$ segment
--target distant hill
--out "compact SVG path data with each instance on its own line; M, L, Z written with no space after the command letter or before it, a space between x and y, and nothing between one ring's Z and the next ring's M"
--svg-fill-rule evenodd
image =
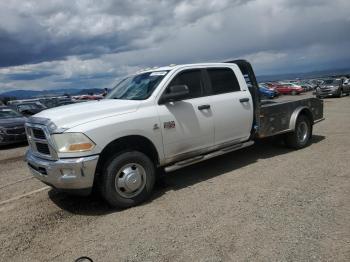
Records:
M103 91L103 89L94 88L92 89L65 89L45 90L38 91L34 90L16 90L5 92L0 94L0 97L15 97L18 99L26 99L38 97L49 96L56 96L65 94L74 95L86 94L90 93L97 94L101 94Z

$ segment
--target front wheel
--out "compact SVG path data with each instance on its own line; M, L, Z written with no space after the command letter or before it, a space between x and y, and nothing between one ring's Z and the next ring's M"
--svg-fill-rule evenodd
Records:
M296 91L292 91L291 93L293 96L297 94Z
M300 149L305 147L309 144L311 136L312 136L312 126L309 118L304 115L300 115L297 120L294 132L290 133L285 136L285 142L287 146L296 149Z
M109 160L105 166L102 176L101 193L104 198L111 206L123 208L131 207L143 202L149 198L152 192L155 182L155 168L153 163L147 155L137 151L131 151L129 152L124 152L116 155Z

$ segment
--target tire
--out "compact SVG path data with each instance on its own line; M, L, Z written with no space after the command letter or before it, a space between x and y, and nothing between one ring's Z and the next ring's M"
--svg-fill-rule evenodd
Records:
M341 88L337 97L340 98L343 96L343 92Z
M296 91L292 91L291 93L293 96L297 94Z
M138 151L132 151L128 152L122 152L110 158L105 165L102 175L100 190L103 197L112 207L127 208L139 204L147 200L150 196L154 187L156 175L156 172L154 164L148 156Z
M312 127L310 119L306 116L304 115L300 115L297 120L295 127L295 131L286 135L284 140L285 140L286 145L291 148L298 149L300 149L306 147L310 143L310 139L312 136Z

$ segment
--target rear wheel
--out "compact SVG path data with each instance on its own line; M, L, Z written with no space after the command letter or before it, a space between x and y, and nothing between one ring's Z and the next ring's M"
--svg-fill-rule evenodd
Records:
M340 98L343 96L343 92L341 88L338 95L339 99Z
M306 116L304 115L300 115L297 120L294 132L290 133L285 136L285 142L287 146L296 149L300 149L305 147L309 144L311 136L312 136L312 127L310 119Z
M104 198L111 206L125 208L134 206L145 201L151 195L155 182L155 168L153 163L147 155L137 151L132 151L130 152L124 152L116 155L109 160L106 164L102 175L101 188L101 193Z

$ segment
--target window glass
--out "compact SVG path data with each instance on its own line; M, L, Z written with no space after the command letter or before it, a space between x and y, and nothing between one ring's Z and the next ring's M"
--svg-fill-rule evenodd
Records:
M189 93L190 98L194 98L199 97L203 95L203 84L201 78L201 70L190 70L179 73L173 80L172 80L169 86L180 85L187 85L189 89ZM166 91L169 92L169 89Z
M119 82L113 89L106 97L106 99L112 99L133 100L144 100L151 96L151 95L158 85L168 72L169 71L155 71L153 72L147 72L128 77Z
M3 108L5 109L0 109L0 119L11 118L22 117L22 115L15 111L11 109Z
M213 94L219 94L231 92L240 91L240 87L237 79L234 73L231 69L227 68L208 68L207 71L210 77Z

